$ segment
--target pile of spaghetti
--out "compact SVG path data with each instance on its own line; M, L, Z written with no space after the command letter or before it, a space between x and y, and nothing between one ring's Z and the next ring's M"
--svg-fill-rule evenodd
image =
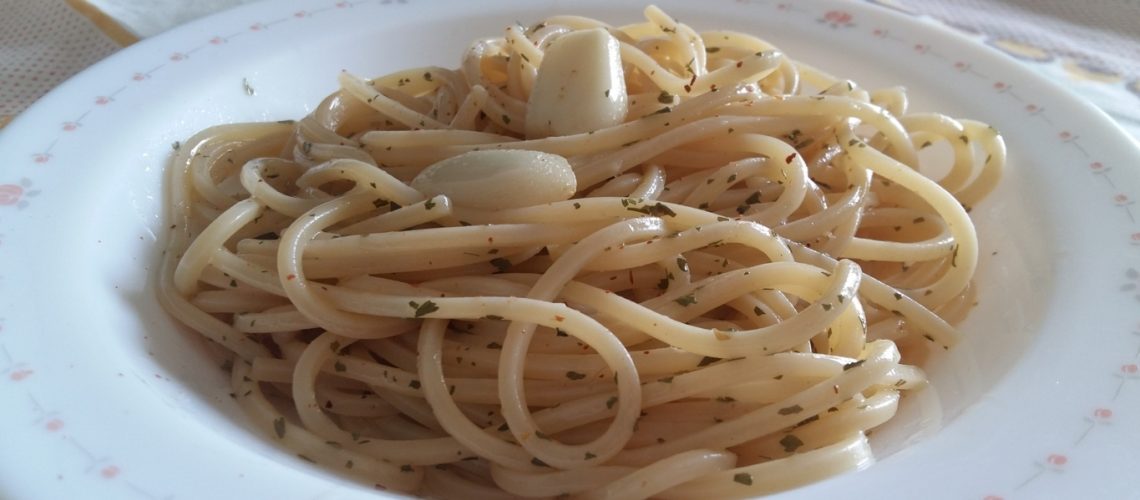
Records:
M266 435L303 457L390 490L441 497L723 498L761 495L867 466L873 461L865 433L894 416L901 393L925 385L924 373L899 355L952 347L958 335L952 327L972 306L978 243L967 209L988 193L999 178L1006 151L999 135L984 123L910 111L903 89L868 90L796 62L763 40L731 31L696 32L651 6L644 22L618 28L583 17L561 16L472 43L459 69L413 68L370 80L342 72L339 89L300 121L211 127L181 145L169 173L171 228L160 285L161 302L178 320L225 349L235 397ZM924 175L918 150L935 145L950 153L937 179Z

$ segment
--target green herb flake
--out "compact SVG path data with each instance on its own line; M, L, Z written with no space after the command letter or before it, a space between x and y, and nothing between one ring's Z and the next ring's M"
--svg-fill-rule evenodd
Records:
M488 349L500 350L502 349L502 345L498 342L491 342L486 345L487 350Z
M677 303L681 305L686 307L693 304L696 304L697 302L693 294L690 293L673 300Z
M697 366L702 367L709 365L716 362L720 360L720 358L713 357L709 356L704 356L699 362Z
M666 104L673 104L674 96L666 91L662 90L657 99L659 103Z
M555 335L559 337L567 337L568 333L565 331L561 329L555 329Z
M429 200L425 201L424 206L426 210L432 210L437 204L431 199L427 199Z
M421 387L421 383L419 380L413 379L408 384L410 388L415 389L420 389Z
M413 472L414 470L412 466L407 464L405 464L400 466L400 470L403 472Z
M283 439L285 435L286 431L286 423L284 417L279 417L273 420L273 425L276 436L280 439Z
M488 262L496 268L498 273L502 273L507 271L512 265L511 261L507 259L499 257L492 259Z
M820 419L819 415L814 415L810 417L801 421L794 426L796 427L800 427L816 421Z
M787 407L781 408L777 411L779 415L790 415L799 413L804 409L800 405L796 404L798 405L794 405Z
M612 409L617 402L618 402L618 398L616 396L612 396L608 399L607 400L605 404L606 404L607 409Z
M338 360L334 364L334 370L337 372L345 372L347 369L346 365L342 362Z
M594 453L587 451L584 455L584 459L587 460L595 459L597 457Z
M439 307L432 301L429 300L421 304L414 301L409 302L409 304L414 310L414 318L419 318L425 315L438 311Z
M508 115L504 114L501 117L503 123L509 125L511 121L510 117Z
M431 72L425 72L423 75L424 80L429 81L429 82L433 80L433 76Z
M865 361L866 360L858 360L853 362L845 364L843 367L843 371L847 371L851 369L856 368L862 365Z
M566 378L570 380L581 380L586 378L586 374L574 371L567 371L565 374Z
M800 447L804 444L802 440L792 434L788 434L778 442L784 447L784 451L789 453L793 453Z
M676 261L678 268L683 272L689 272L689 268L687 260L683 257L677 257Z
M654 205L650 205L639 207L627 207L627 210L640 213L655 217L675 217L677 214L664 203L659 202Z
M733 481L750 487L753 483L751 473L741 473L736 473L733 477Z
M706 53L710 54L719 52L722 49L719 47L706 47Z

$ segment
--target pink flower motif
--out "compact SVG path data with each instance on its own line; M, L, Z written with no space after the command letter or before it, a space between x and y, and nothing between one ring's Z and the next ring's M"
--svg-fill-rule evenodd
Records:
M118 467L113 465L109 465L101 469L100 473L103 478L110 479L115 477L121 472Z
M1094 171L1103 171L1104 169L1104 165L1100 162L1094 162L1089 164L1089 168Z
M1114 196L1113 200L1116 204L1120 206L1124 206L1132 204L1132 200L1125 194L1121 193Z
M45 423L45 428L49 431L54 432L59 430L64 427L64 423L61 419L54 418Z
M1042 109L1041 108L1035 104L1028 104L1025 106L1025 110L1030 113L1034 113L1038 112Z
M1004 498L998 495L994 495L990 494L992 495L987 495L982 499L985 500L1004 500Z
M1127 375L1135 375L1140 369L1137 364L1128 364L1120 366L1120 373Z
M38 153L33 155L32 154L33 161L38 164L42 164L46 163L52 159L52 155L48 153Z
M852 25L853 15L845 11L836 10L832 10L825 13L821 21L828 23L833 27L846 26Z
M971 65L963 61L958 61L954 63L954 67L959 70L963 71L969 69L970 66Z
M19 382L25 379L34 373L34 371L30 369L20 369L14 371L10 373L9 378L13 381Z
M346 1L342 1L337 3L336 2L336 7L339 8L346 8L351 6L351 3L350 3Z
M1066 465L1069 459L1064 455L1060 454L1050 454L1046 459L1046 463L1051 466L1058 467L1062 467Z
M21 197L24 193L24 189L21 185L11 184L0 185L0 206L15 205L20 202Z
M917 52L921 54L924 54L929 51L929 46L924 44L914 44L913 49Z
M308 16L308 13L305 11L298 11L293 14L295 18L303 18Z
M110 97L104 96L98 96L95 100L95 104L98 105L103 106L101 105L106 105L113 101L114 100Z
M1130 235L1130 238L1133 244L1140 245L1140 232L1135 232Z
M786 11L791 9L790 5L786 3L779 3L777 6L778 10Z
M188 57L184 54L179 52L175 52L169 56L169 60L176 62L181 61L187 58Z
M1063 141L1072 139L1073 138L1073 134L1066 130L1058 133L1058 137Z
M1107 421L1111 419L1113 415L1113 410L1106 408L1098 408L1094 410L1093 415L1094 418L1099 421Z
M80 127L80 124L76 122L64 122L62 125L62 130L67 131L73 131Z
M993 88L1000 91L1008 88L1008 86L1006 83L999 81L993 83Z
M215 36L209 40L209 43L213 45L219 45L225 43L226 41L225 39L219 36Z
M264 24L260 23L255 23L250 26L249 29L256 32L265 29L266 27Z
M132 75L132 80L138 82L138 81L142 81L148 78L149 78L149 76L143 73L142 73L137 72Z

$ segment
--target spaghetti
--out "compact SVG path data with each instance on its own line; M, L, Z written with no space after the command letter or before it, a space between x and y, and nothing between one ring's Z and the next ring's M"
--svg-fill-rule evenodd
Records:
M224 348L235 397L258 427L300 456L391 490L442 497L731 498L777 492L872 463L866 432L893 417L901 393L926 384L922 370L902 362L900 353L952 347L959 335L951 325L968 313L979 247L967 209L994 188L1005 160L1002 138L984 123L910 111L903 89L868 90L793 60L760 38L728 31L698 32L650 6L644 22L620 27L581 17L559 16L473 43L458 69L413 68L370 80L342 72L339 89L298 122L222 125L202 131L179 148L169 171L171 229L159 286L162 303L177 320ZM944 175L933 177L920 149L941 143L953 155Z

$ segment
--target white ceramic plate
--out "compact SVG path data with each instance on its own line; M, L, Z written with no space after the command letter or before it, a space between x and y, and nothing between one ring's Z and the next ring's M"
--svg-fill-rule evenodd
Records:
M469 40L497 33L513 21L531 22L551 13L580 13L620 23L638 20L641 5L618 2L365 0L310 0L252 5L209 18L134 46L67 82L0 133L0 498L373 498L380 493L293 457L250 429L230 398L222 371L207 360L202 343L177 328L158 306L149 285L162 234L161 175L171 144L204 127L223 122L298 118L334 88L337 70L369 74L428 64L454 66ZM902 84L911 89L913 107L986 120L1004 133L1012 156L1007 177L993 197L973 210L983 237L980 304L963 328L969 340L928 367L935 387L910 400L897 421L875 434L882 461L870 469L790 492L788 498L1123 498L1137 495L1131 478L1140 462L1140 210L1140 151L1100 113L995 52L926 21L882 7L846 2L779 3L754 0L662 3L665 9L698 29L729 28L756 33L783 47L790 55L869 86Z

